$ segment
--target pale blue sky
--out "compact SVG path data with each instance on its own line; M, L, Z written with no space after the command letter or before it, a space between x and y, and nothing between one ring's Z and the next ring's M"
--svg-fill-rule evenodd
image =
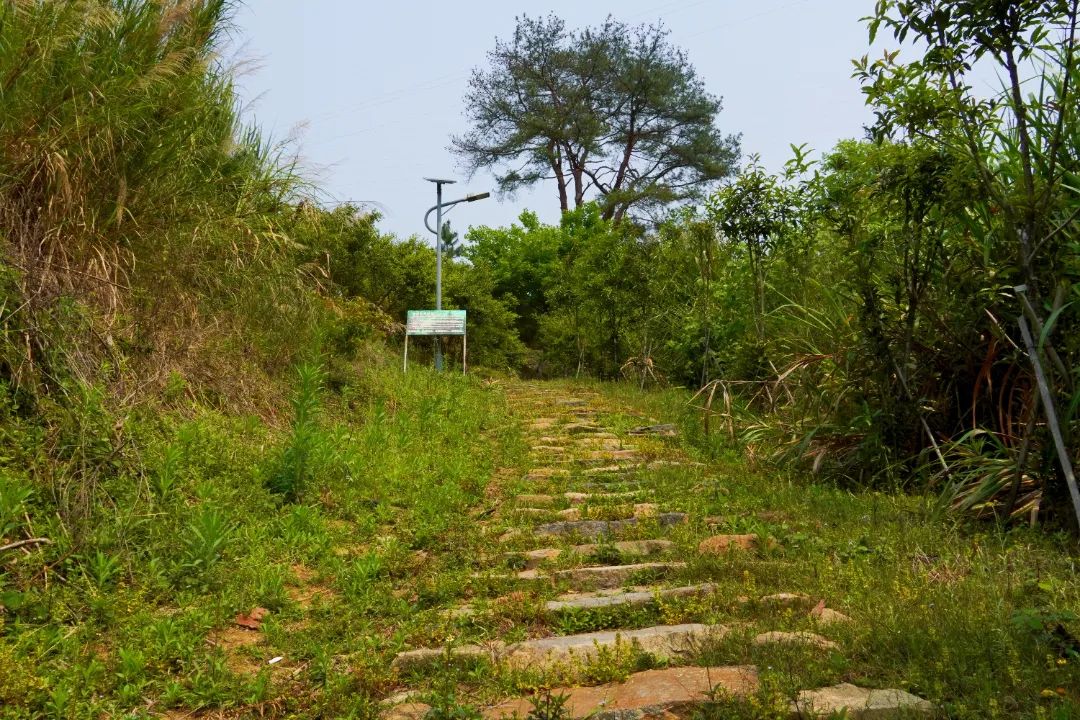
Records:
M250 0L237 16L236 59L254 62L238 80L251 116L278 140L298 133L300 153L308 172L333 198L375 201L382 206L384 228L402 236L422 232L422 214L433 202L433 187L421 179L426 176L456 177L463 182L452 189L455 195L491 188L490 179L479 175L468 184L447 150L450 135L464 130L462 100L470 70L483 62L496 37L508 37L518 15L556 13L573 26L600 23L609 13L626 22L665 22L675 43L684 48L711 92L725 98L718 124L725 132L743 133L743 152L760 154L767 167L777 170L790 155L789 144L807 143L818 151L830 149L839 139L862 136L862 126L871 120L849 62L867 51L867 34L859 18L872 12L873 0L628 0L618 3L553 0L529 3L516 0L431 3L406 0L373 3L356 0ZM559 213L554 186L541 184L535 191L458 207L449 218L457 230L476 224L507 225L527 207L553 222Z

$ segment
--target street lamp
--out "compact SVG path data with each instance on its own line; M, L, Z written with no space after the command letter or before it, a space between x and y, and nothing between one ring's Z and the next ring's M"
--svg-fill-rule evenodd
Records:
M436 274L436 310L442 310L442 259L443 251L442 247L443 213L444 209L449 209L458 204L478 201L491 197L489 192L470 195L460 199L443 203L443 185L456 184L454 180L431 178L423 178L428 181L436 184L437 192L437 204L427 211L424 218L425 227L436 236L437 255ZM437 370L442 370L443 362L440 341L436 338L435 360ZM436 228L432 229L429 223L429 218L432 212L436 212Z

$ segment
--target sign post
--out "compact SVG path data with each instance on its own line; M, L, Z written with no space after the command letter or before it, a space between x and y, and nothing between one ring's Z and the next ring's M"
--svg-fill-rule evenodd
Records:
M425 336L438 338L444 336L460 336L463 340L463 357L462 361L463 373L467 372L467 358L466 311L462 310L409 310L407 316L403 371L407 372L409 337L414 336Z

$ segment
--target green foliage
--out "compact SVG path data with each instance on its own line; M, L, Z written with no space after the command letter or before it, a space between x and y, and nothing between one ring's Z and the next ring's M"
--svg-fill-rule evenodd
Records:
M298 366L296 372L298 383L292 401L293 416L291 433L278 461L267 477L267 487L273 492L282 495L286 502L296 502L308 486L313 470L312 465L324 439L318 423L320 406L320 396L323 391L325 373L321 360L306 361Z

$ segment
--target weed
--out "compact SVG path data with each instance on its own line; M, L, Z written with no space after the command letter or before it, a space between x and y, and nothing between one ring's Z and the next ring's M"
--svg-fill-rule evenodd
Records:
M267 479L267 486L272 492L282 495L287 502L296 502L301 496L309 482L313 471L312 464L322 438L317 420L320 408L320 398L326 374L320 361L309 361L300 364L296 371L298 384L292 400L293 418L292 433L276 464Z
M570 715L566 705L570 697L565 694L555 694L549 689L544 689L530 699L531 708L525 720L565 720Z
M187 579L199 577L213 566L220 558L229 540L231 529L231 525L221 510L209 505L204 505L187 526L183 538L185 551L180 568Z

